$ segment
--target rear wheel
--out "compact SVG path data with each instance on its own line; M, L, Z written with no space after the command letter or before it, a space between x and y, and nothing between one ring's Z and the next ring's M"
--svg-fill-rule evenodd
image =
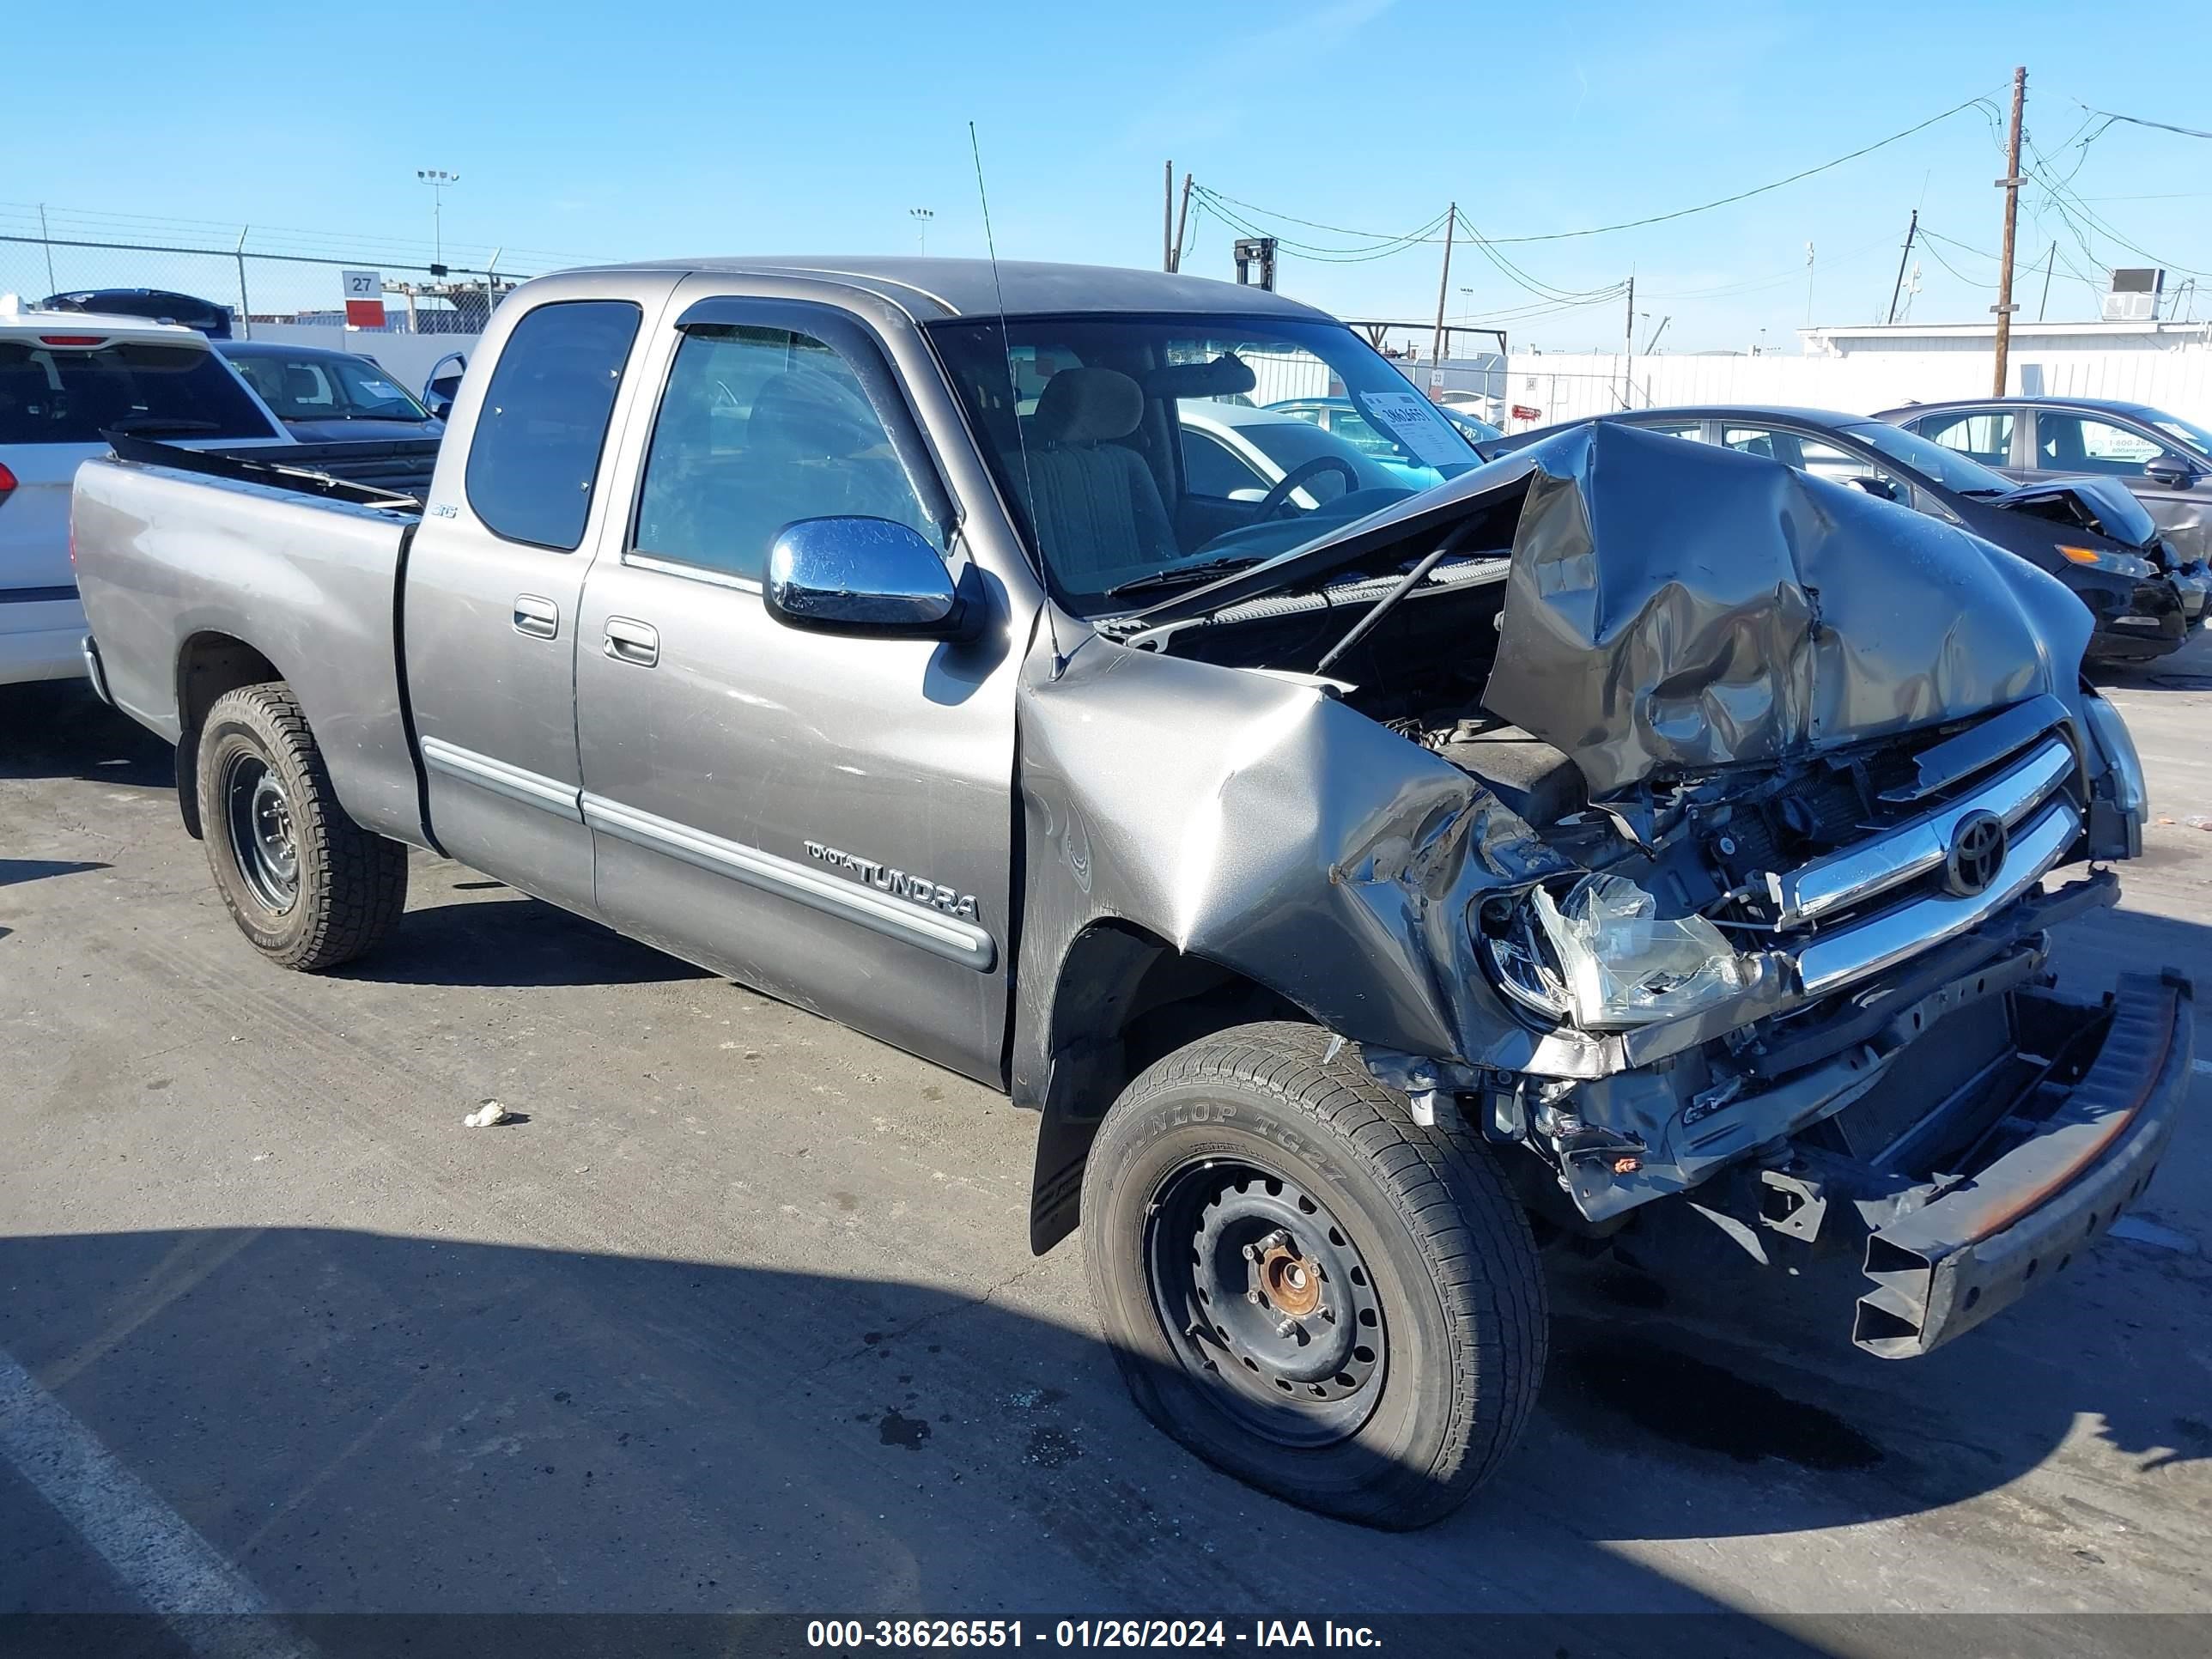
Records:
M405 905L406 848L355 825L338 803L311 730L287 686L270 682L235 690L217 699L203 726L197 763L205 846L218 890L241 932L262 955L284 967L313 973L337 966L366 953L391 931Z
M1089 1153L1082 1209L1087 1267L1109 1340L1139 1405L1164 1431L1221 1468L1300 1505L1381 1528L1417 1528L1450 1512L1501 1463L1522 1432L1540 1384L1547 1339L1543 1284L1529 1226L1485 1149L1460 1127L1419 1127L1402 1098L1376 1083L1344 1045L1311 1026L1277 1024L1240 1027L1180 1049L1137 1079L1108 1115Z

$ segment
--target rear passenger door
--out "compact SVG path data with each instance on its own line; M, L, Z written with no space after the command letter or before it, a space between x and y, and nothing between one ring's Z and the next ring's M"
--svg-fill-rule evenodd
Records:
M638 477L626 538L601 550L585 586L576 676L584 810L596 840L600 913L629 933L979 1078L998 1078L1005 1027L1011 895L1014 660L1000 596L969 584L993 619L972 643L799 631L772 617L761 595L770 547L783 526L804 519L863 515L906 524L944 550L957 578L966 563L947 487L878 339L854 313L810 301L736 298L693 277L648 361L659 407L641 411L625 447L624 476Z
M576 911L593 911L592 845L581 814L574 707L577 622L586 568L610 506L601 480L613 433L626 408L631 357L643 335L646 312L675 284L672 277L595 293L582 277L514 316L496 316L486 349L493 354L489 382L465 386L432 487L430 504L409 553L401 633L412 708L426 772L433 835L451 856Z
M2032 477L2032 467L2019 464L2014 441L2021 422L2014 410L1943 411L1906 423L1906 428L1933 442L1966 455L1984 465L2017 479Z

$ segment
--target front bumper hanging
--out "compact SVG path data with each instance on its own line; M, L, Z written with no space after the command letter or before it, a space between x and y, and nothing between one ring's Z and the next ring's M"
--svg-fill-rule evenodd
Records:
M2123 975L2110 1006L2110 1022L2101 1048L2067 1099L2027 1139L1972 1176L1868 1236L1863 1269L1874 1285L1858 1302L1852 1339L1859 1347L1883 1358L1921 1355L1990 1318L2087 1248L2144 1191L2169 1140L2188 1088L2193 1064L2192 990L2187 981L2170 969L2164 975Z

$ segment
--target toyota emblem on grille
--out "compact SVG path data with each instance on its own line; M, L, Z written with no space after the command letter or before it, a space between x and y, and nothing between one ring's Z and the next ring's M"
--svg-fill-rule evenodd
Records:
M1996 879L2007 856L2008 834L2003 820L1991 811L1977 810L1962 816L1953 834L1945 865L1946 886L1950 892L1965 897L1978 895L1988 890Z

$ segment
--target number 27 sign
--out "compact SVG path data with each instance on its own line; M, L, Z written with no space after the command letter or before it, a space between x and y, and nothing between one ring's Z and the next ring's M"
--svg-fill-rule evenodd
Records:
M386 327L386 319L380 271L348 270L342 272L346 323L349 327L380 329Z

